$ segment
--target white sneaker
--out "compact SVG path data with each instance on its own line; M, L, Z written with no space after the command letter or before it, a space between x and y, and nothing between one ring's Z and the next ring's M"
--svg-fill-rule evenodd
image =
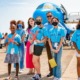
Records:
M62 78L58 78L57 80L62 80Z
M56 76L55 78L54 76L53 80L57 80Z
M20 68L19 73L22 73L23 71L23 69L21 69Z
M40 80L41 79L41 75L35 74L32 78L32 80Z
M57 78L55 76L53 80L62 80L62 78Z

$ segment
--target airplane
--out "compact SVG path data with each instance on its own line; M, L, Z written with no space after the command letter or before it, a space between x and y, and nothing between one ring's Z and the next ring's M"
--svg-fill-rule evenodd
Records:
M46 13L49 12L50 12L54 15L53 16L58 18L60 22L59 26L64 27L67 33L66 34L66 39L70 34L70 33L74 31L74 29L72 29L67 25L65 24L67 23L65 23L68 18L68 14L66 10L62 4L61 5L60 7L53 3L45 2L47 3L43 3L39 5L36 9L33 14L33 18L35 19L36 17L41 16L43 21L43 23L44 25L47 21Z

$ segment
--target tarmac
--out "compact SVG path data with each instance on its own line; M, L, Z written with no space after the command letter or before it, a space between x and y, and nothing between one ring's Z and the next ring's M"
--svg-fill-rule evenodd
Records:
M76 64L77 60L76 62L75 50L70 48L71 47L65 47L63 48L62 61L62 80L77 80L77 73ZM46 76L49 72L48 61L46 51L44 48L43 53L40 59L41 59L41 72L42 76L41 80L53 80L53 76L49 78L46 77ZM6 55L5 50L6 52L5 48L1 49L0 50L0 80L5 80L5 79L7 76L7 64L4 63L5 55ZM28 69L24 68L24 71L20 74L19 75L19 80L31 80L31 77L34 75L27 75L28 71ZM14 72L13 74L14 69L12 64L12 74L11 75L13 79L15 74Z

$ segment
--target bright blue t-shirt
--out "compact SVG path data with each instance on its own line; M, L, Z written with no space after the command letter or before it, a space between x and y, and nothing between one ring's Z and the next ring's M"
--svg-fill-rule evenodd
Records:
M2 34L0 32L0 39L3 38Z
M38 32L36 38L37 40L41 40L45 37L47 37L47 29L45 27L41 28L40 27L36 25L35 27L31 29L31 33L33 34L37 34L35 33ZM44 46L44 43L36 43L38 44L34 44L37 45Z
M48 37L51 41L51 42L55 43L55 42L59 43L61 39L61 38L66 36L65 31L63 28L58 26L58 28L54 28L53 26L53 28L49 30Z
M21 38L25 35L27 34L25 33L24 29L17 29L16 32L19 36L20 35ZM24 39L24 41L25 41L25 40Z
M13 55L14 54L18 54L19 52L19 46L15 44L11 43L9 44L8 44L7 48L7 52L5 53L10 54L11 54L11 50L14 49ZM13 40L18 43L20 44L21 42L21 37L17 34L16 34ZM10 33L5 41L5 43L7 43L9 38L12 38L14 36L12 35L14 34Z
M80 30L76 30L73 34L71 40L71 41L76 43L78 50L80 50Z
M22 29L18 29L17 28L16 33L21 36L21 38L26 34L24 30Z
M44 26L47 30L48 31L54 26L48 22L44 24Z

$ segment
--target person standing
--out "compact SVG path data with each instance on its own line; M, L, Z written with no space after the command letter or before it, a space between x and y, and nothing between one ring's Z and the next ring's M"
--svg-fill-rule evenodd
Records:
M18 21L17 22L17 26L16 33L20 35L21 37L21 43L19 47L20 51L19 49L20 55L20 61L19 66L20 64L19 68L20 66L19 70L20 68L19 72L23 72L24 65L24 61L25 49L25 45L24 40L26 35L24 29L25 25L24 27L24 22L20 20Z
M78 80L80 80L80 20L77 26L76 30L73 34L71 40L73 43L74 48L75 46L76 51L77 63L77 68Z
M36 73L32 78L32 80L40 80L41 76L40 67L40 56L42 55L42 51L46 40L47 38L47 33L46 29L42 24L42 18L41 17L37 17L35 22L36 24L36 25L33 29L32 27L31 33L32 31L32 34L36 35L36 40L35 38L33 45L34 43L34 47L33 58L33 62L36 72Z
M10 24L10 30L11 32L6 39L5 44L6 46L7 44L7 48L5 60L5 61L3 62L8 63L8 76L6 80L10 80L11 78L11 67L12 63L15 63L16 67L16 71L15 80L19 80L18 76L19 68L19 46L21 42L21 37L17 34L16 33L16 25L11 23L14 21L11 21Z
M44 25L48 32L49 32L49 30L53 27L51 21L53 17L52 13L50 12L49 12L45 15L47 15L47 18L48 22L44 24ZM48 60L52 58L52 57L51 53L50 48L47 40L46 44L46 48L47 52ZM46 76L49 77L53 75L52 72L52 68L51 68L49 63L48 62L49 66L49 69L50 73Z
M28 71L27 75L34 74L34 66L32 61L33 55L33 53L30 53L30 47L32 43L32 38L31 40L28 36L28 40L26 46L26 68L29 68L29 73ZM35 26L35 22L34 18L29 18L28 21L28 28L27 29L28 35L29 37L31 33L30 33L32 28Z
M53 68L52 72L53 72L54 79L52 80L62 80L61 75L61 70L62 72L61 67L61 62L62 52L62 48L65 35L66 36L64 28L58 26L59 21L58 18L54 18L56 17L52 18L51 23L52 21L53 28L50 29L48 36L49 40L48 38L49 45L51 50L52 56L55 60L57 64L57 66Z

